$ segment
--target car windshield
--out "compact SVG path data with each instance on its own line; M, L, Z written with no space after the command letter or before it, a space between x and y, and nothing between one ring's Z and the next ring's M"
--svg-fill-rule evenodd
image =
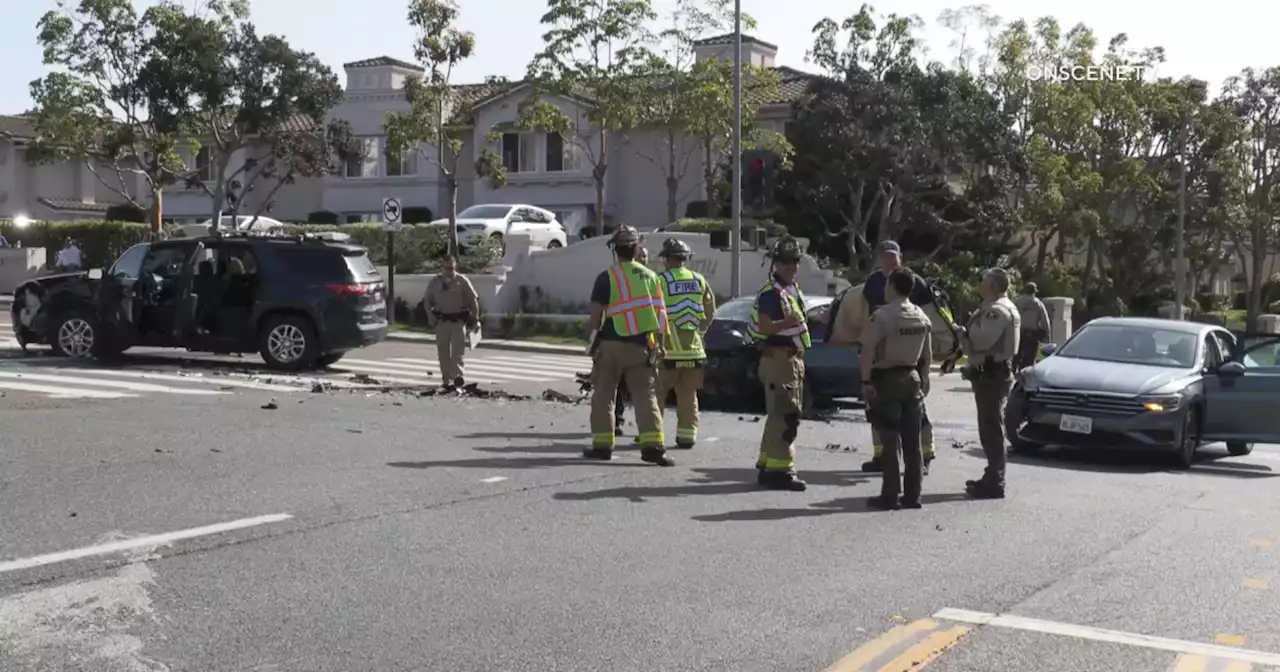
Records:
M1086 325L1061 348L1057 355L1072 358L1176 368L1189 368L1194 366L1198 348L1198 334L1183 331L1115 323L1109 324Z
M467 208L458 214L458 218L477 219L505 219L513 206L507 205L476 205Z
M749 296L733 299L716 308L715 319L720 319L734 321L749 322L754 302L754 297ZM826 297L806 298L806 312L811 312L816 308L830 303L830 299Z

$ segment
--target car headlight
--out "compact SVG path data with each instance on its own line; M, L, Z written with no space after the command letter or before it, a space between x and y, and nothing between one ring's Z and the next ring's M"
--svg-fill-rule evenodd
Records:
M1161 395L1157 396L1147 396L1138 398L1142 402L1144 410L1155 412L1162 412L1176 410L1179 406L1182 400L1180 396L1174 395Z

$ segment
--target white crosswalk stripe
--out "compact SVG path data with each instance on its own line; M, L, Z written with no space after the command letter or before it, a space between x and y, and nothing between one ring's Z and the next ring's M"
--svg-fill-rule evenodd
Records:
M573 382L577 373L589 371L592 364L590 358L584 356L552 355L506 351L479 351L467 354L464 378L469 382L492 384L535 382ZM332 371L366 375L377 380L390 383L411 385L436 384L442 383L440 366L434 359L407 358L368 359L347 357L330 367Z

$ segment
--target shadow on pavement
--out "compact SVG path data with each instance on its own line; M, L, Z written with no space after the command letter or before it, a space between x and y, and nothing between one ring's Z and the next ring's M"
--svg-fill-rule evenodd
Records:
M816 503L806 508L783 509L777 508L737 511L715 514L692 516L694 520L706 522L755 521L772 521L797 518L816 517L829 515L855 513L911 513L910 509L899 512L887 512L870 508L867 504L868 497L850 497ZM931 505L952 502L981 501L972 499L961 493L924 494L920 499L926 508Z
M1047 447L1037 454L1009 453L1008 460L1012 463L1088 472L1138 474L1182 471L1174 468L1164 461L1165 455L1140 450L1106 449L1055 448ZM1280 476L1268 465L1234 461L1222 461L1230 456L1224 453L1207 453L1202 449L1197 455L1196 464L1186 473L1243 478L1268 478ZM967 454L982 459L986 459L980 445L969 443L962 448Z
M730 468L699 468L692 471L701 476L683 484L670 486L635 486L605 489L587 492L564 492L555 494L554 499L568 501L586 501L602 499L626 499L638 503L653 498L736 494L765 491L756 483L757 473L755 469ZM879 475L870 475L857 471L806 471L800 475L812 486L851 486L879 479Z
M465 439L512 439L555 440L590 440L591 434L587 432L547 433L533 432L481 432L460 435L456 438Z
M589 459L582 456L585 445L558 443L533 446L480 447L473 449L482 452L498 453L511 456L451 460L390 462L388 466L399 468L416 469L447 468L507 469L529 469L571 466L653 466L634 460L620 460L616 454L614 461L606 462ZM628 445L615 448L615 454L633 447ZM514 455L520 453L532 454L526 457ZM535 456L542 453L546 456Z

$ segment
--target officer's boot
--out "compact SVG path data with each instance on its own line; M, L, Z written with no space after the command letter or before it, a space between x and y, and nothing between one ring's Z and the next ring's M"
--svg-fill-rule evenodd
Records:
M666 448L650 446L641 447L641 460L645 462L660 466L669 467L675 465L675 461L666 454Z
M1005 497L1005 491L1004 484L996 477L992 476L990 472L986 472L982 478L975 480L966 481L966 493L971 497L979 499L1001 499Z
M776 490L799 492L807 490L807 486L806 482L798 478L794 471L789 470L785 471L771 471L767 470L760 472L760 484L769 489Z
M612 448L602 447L592 447L585 450L583 454L585 458L603 461L608 461L612 459L613 452Z
M869 508L886 511L891 510L897 510L901 508L897 497L886 497L883 495L878 495L868 499L867 504Z

